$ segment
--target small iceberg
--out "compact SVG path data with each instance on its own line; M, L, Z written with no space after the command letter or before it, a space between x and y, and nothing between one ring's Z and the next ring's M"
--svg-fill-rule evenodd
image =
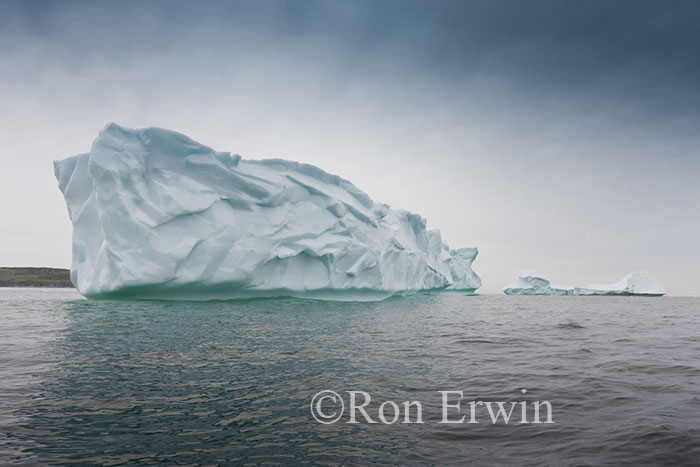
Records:
M574 287L552 286L548 280L531 268L520 273L517 280L504 288L504 292L509 295L573 295Z
M666 294L665 290L655 279L649 271L636 271L629 274L617 283L611 284L588 284L584 287L576 287L574 291L574 295L628 295L651 296L661 296Z
M504 293L510 295L606 295L629 296L661 296L666 294L665 289L657 282L649 271L636 271L629 274L617 283L611 284L588 284L584 287L562 286L554 286L540 274L533 270L522 271L517 280L504 288Z

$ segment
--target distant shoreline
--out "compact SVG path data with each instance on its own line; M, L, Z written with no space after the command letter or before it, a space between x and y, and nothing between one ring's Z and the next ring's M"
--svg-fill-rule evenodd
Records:
M49 288L74 288L70 278L70 270L58 268L32 267L0 267L0 287L26 287Z

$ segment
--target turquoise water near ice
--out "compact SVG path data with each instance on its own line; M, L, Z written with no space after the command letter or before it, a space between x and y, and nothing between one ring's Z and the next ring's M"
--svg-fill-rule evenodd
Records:
M514 465L699 465L700 450L700 298L463 296L451 295L420 295L378 302L329 302L295 299L265 299L211 302L127 301L85 301L71 290L0 289L0 464L169 465L355 464ZM373 397L368 412L374 416L381 401L419 400L422 404L424 424L347 424L347 415L334 424L319 424L310 413L311 398L320 390L335 390L348 402L347 390L367 391ZM479 413L480 424L441 425L441 390L463 390L462 414L468 413L467 401L551 401L554 424L491 424L487 413Z

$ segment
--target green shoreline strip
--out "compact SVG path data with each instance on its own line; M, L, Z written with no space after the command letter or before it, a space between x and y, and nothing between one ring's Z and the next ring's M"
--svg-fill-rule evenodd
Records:
M51 268L33 267L18 268L12 267L0 267L0 287L53 287L58 288L73 287L70 278L70 270L66 269Z

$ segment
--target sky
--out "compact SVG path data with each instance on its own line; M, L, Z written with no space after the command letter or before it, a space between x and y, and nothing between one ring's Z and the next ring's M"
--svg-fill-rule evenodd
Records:
M523 270L531 267L558 284L612 283L634 270L650 270L672 295L700 295L700 1L387 1L174 1L0 1L0 219L0 266L71 267L71 224L53 173L52 161L88 151L99 130L111 121L132 128L155 126L179 131L210 147L252 158L280 157L310 163L350 180L376 200L423 215L453 248L476 246L480 252L473 269L483 278L482 293L498 293Z

